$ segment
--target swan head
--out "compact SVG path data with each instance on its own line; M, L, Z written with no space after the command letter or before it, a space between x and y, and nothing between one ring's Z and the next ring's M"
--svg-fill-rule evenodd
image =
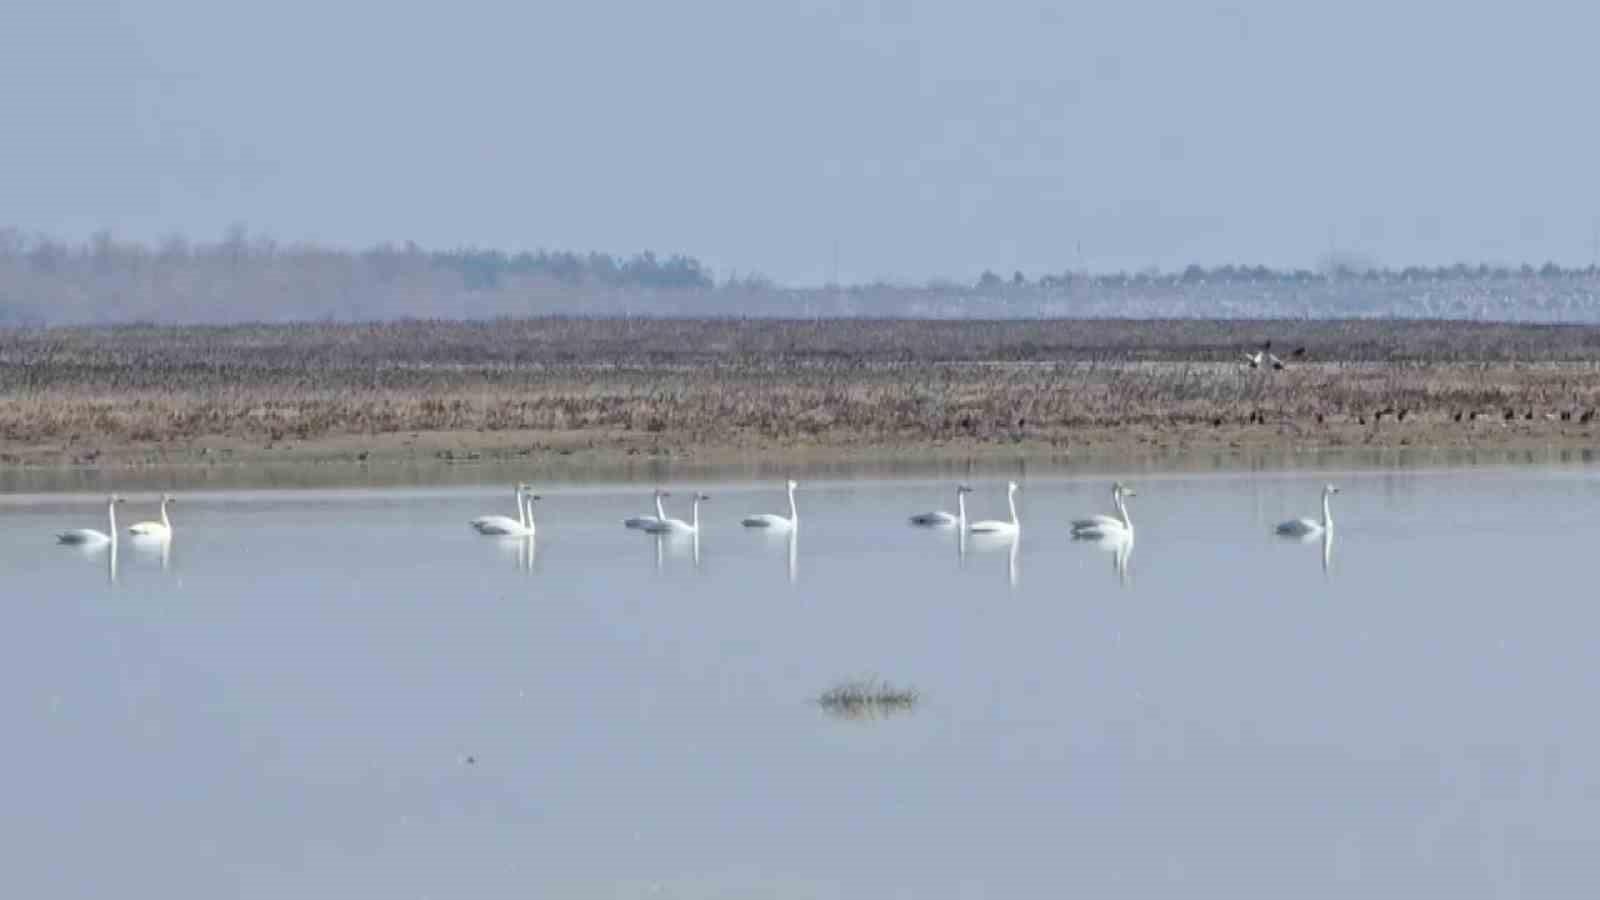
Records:
M530 502L539 501L543 499L542 495L530 493L526 495L526 499Z
M658 487L653 490L653 496L660 498L664 498L672 496L670 492Z
M694 495L694 501L708 501L711 499L711 495L701 492L699 492Z
M1327 495L1331 495L1340 493L1340 489L1332 484L1326 484L1324 490L1325 497Z
M161 506L169 506L174 504L177 502L176 497L170 494L163 494L161 500Z
M1014 481L1010 481L1008 484L1008 493L1015 493L1018 489L1018 484Z
M111 494L108 498L108 504L120 504L124 502L124 498L117 494Z
M960 484L957 488L958 494L965 494L972 493L974 489L970 485L964 484Z
M788 490L792 491L798 488L799 484L796 480L790 479L787 483Z

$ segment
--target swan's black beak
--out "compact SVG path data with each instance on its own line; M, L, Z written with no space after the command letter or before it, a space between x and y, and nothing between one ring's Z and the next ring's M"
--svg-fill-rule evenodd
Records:
M536 495L530 495L529 499L533 501L538 501L543 499L541 495L534 494Z

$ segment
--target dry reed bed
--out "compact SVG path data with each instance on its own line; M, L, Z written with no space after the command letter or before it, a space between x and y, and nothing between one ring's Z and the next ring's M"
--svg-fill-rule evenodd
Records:
M545 319L494 323L404 323L364 326L61 329L0 334L0 438L9 444L188 441L213 437L258 441L429 431L538 431L630 433L672 443L905 443L960 439L983 441L1068 440L1074 428L1180 428L1265 422L1358 421L1388 408L1419 421L1451 421L1457 412L1578 417L1600 405L1600 329L1421 322L815 322ZM1249 371L1235 363L1241 345L1269 336L1285 345L1308 344L1315 362L1283 372Z

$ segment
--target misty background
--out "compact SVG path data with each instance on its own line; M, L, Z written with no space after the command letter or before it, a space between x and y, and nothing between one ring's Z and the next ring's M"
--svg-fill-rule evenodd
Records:
M1262 314L1418 314L1591 320L1600 243L1600 126L1589 112L1600 60L1588 47L1600 10L1546 2L1479 10L1448 3L1305 5L1264 2L1099 4L872 2L765 5L731 2L531 4L477 0L417 10L365 1L234 6L185 0L65 0L0 10L1 225L11 226L0 264L0 315L13 322L655 311L791 311L1060 314L1229 314L1230 304ZM561 277L528 266L486 280L435 258L462 250L557 254L690 261L705 280L692 285ZM1131 291L1116 273L1213 271L1227 265L1329 275L1318 285L1305 281L1190 277L1186 293ZM411 247L430 260L428 272L383 273L370 257ZM231 270L196 250L233 246ZM1407 278L1462 265L1474 278ZM1549 263L1567 276L1527 278ZM1339 278L1374 268L1394 277Z

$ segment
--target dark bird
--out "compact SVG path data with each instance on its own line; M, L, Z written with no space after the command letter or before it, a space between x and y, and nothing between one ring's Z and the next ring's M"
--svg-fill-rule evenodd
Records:
M1286 368L1286 364L1284 360L1268 352L1267 356L1274 370L1282 370ZM1290 354L1290 357L1297 360L1303 358L1306 352L1306 348L1302 346L1298 348Z

